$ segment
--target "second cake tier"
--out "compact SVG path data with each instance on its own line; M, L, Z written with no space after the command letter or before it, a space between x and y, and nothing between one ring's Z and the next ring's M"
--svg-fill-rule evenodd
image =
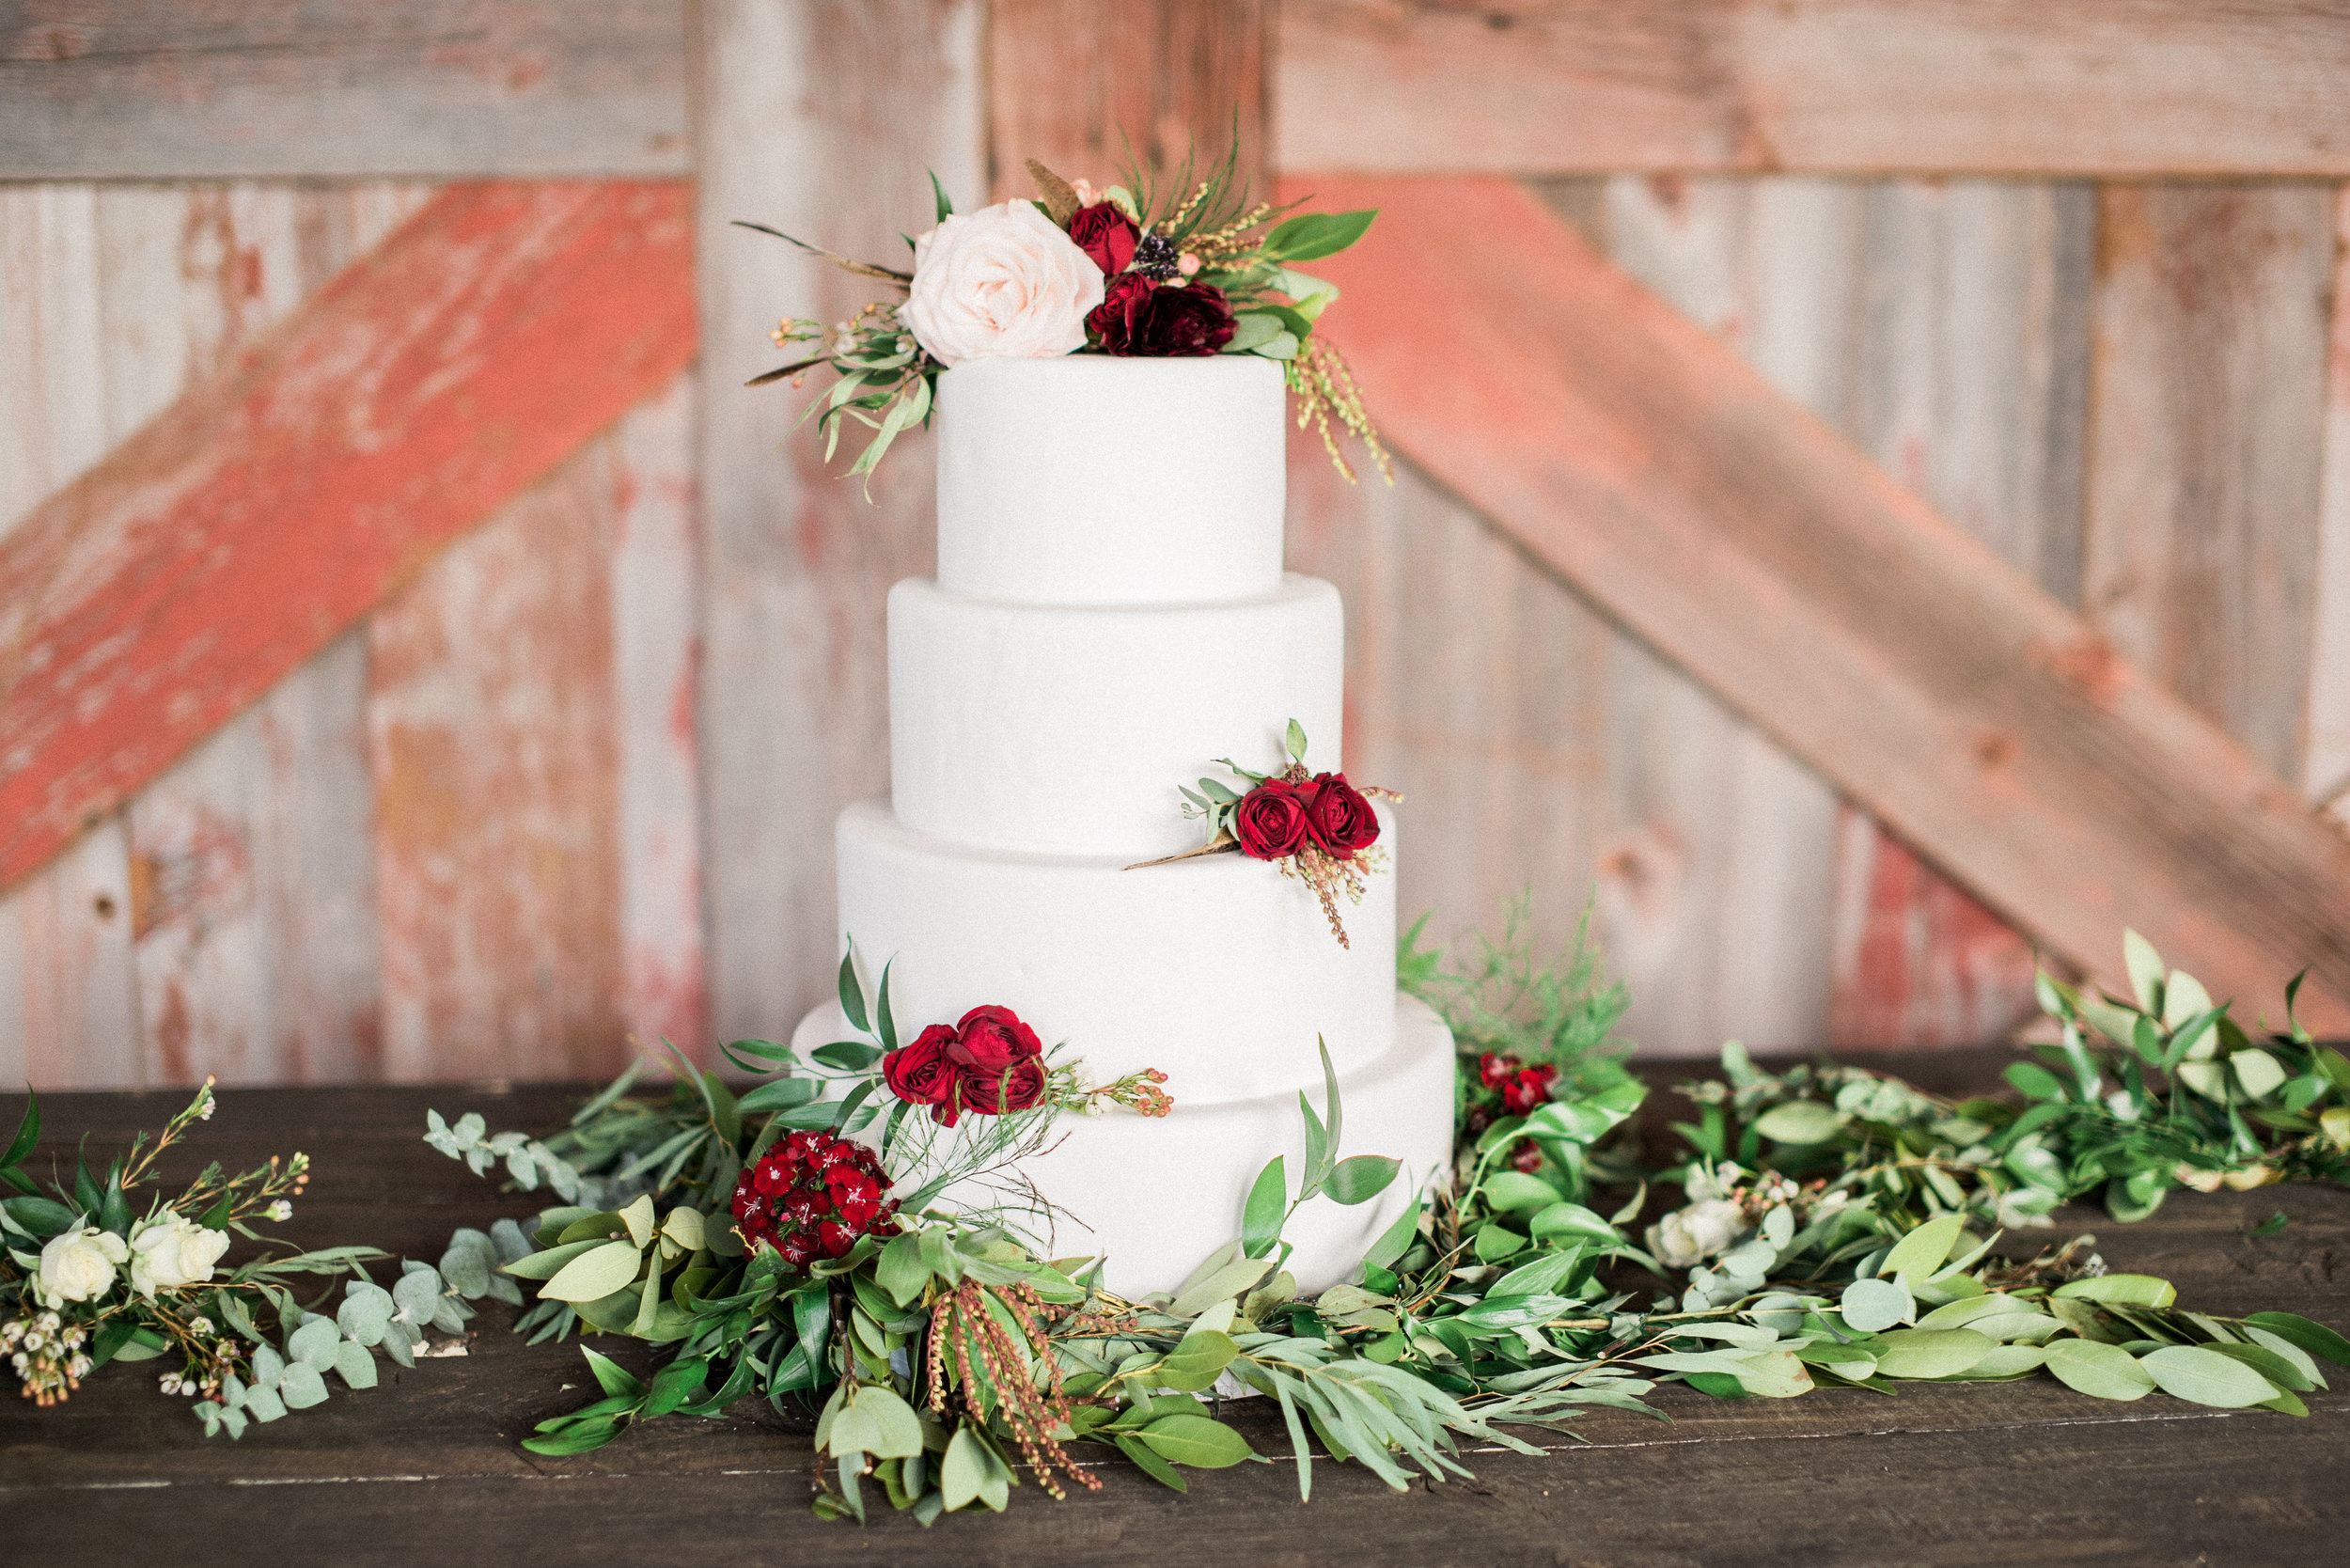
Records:
M974 1005L995 1002L1018 1011L1048 1047L1067 1042L1103 1080L1154 1066L1167 1073L1178 1102L1196 1105L1247 1099L1315 1081L1319 1037L1342 1073L1381 1057L1394 1042L1395 886L1391 870L1367 875L1362 902L1339 905L1351 946L1337 941L1309 886L1271 864L1230 853L1129 870L1118 859L985 852L921 833L900 822L882 801L866 801L845 809L837 824L840 926L873 979L889 963L892 1009L903 1037L931 1023L952 1023ZM1383 810L1382 849L1393 843L1394 819Z
M1202 826L1183 817L1181 792L1203 776L1246 788L1214 760L1226 756L1258 772L1277 770L1290 720L1305 727L1316 768L1336 768L1342 742L1343 618L1339 592L1325 581L1288 574L1269 595L1215 604L1117 607L1010 604L953 594L924 579L900 581L889 593L888 619L893 808L907 825L968 847L1143 859L1199 844Z

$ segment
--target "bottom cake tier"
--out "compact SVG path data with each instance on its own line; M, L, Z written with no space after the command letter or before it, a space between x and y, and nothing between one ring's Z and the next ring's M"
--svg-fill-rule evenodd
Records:
M1265 1164L1277 1154L1286 1159L1292 1190L1305 1154L1298 1090L1322 1113L1324 1091L1319 1079L1257 1098L1186 1105L1179 1073L1167 1084L1176 1108L1162 1120L1124 1112L1065 1117L1054 1127L1054 1144L1021 1168L1056 1214L1047 1254L1060 1258L1103 1255L1106 1288L1129 1298L1174 1291L1208 1255L1237 1237L1247 1192ZM1399 995L1393 1044L1386 1053L1339 1076L1343 1121L1340 1155L1380 1154L1402 1161L1402 1173L1378 1199L1351 1208L1319 1197L1296 1209L1284 1233L1295 1249L1285 1264L1306 1295L1345 1280L1371 1242L1450 1159L1454 1099L1453 1043L1445 1023L1418 999ZM794 1033L794 1044L804 1052L841 1035L837 1003L812 1011Z

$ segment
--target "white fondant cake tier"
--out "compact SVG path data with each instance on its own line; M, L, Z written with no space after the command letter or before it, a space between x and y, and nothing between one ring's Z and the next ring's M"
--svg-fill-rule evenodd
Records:
M890 962L893 1011L905 1034L989 1002L1010 1006L1050 1045L1066 1041L1107 1078L1155 1065L1187 1086L1192 1105L1246 1100L1303 1086L1318 1078L1317 1035L1324 1039L1342 1073L1382 1057L1393 1043L1395 894L1392 870L1370 875L1362 902L1340 905L1352 948L1336 942L1309 887L1269 864L1230 853L1128 871L1118 859L981 851L920 833L899 822L882 801L854 804L838 820L839 924L874 977ZM1383 845L1393 844L1394 818L1383 811Z
M1105 1254L1105 1285L1128 1298L1176 1289L1205 1256L1236 1237L1247 1191L1264 1164L1277 1154L1285 1158L1293 1188L1304 1159L1304 1136L1293 1088L1246 1100L1205 1105L1186 1095L1183 1073L1169 1069L1176 1110L1162 1120L1119 1111L1093 1117L1064 1116L1055 1126L1056 1146L1023 1164L1023 1172L1059 1214L1048 1254L1056 1257ZM1395 996L1391 1013L1392 1047L1339 1077L1343 1115L1340 1155L1379 1154L1403 1161L1403 1173L1377 1200L1350 1209L1318 1198L1296 1210L1284 1234L1296 1249L1285 1265L1307 1294L1344 1281L1371 1242L1449 1157L1454 1093L1453 1043L1443 1022L1415 998ZM804 1051L824 1043L842 1026L837 1004L827 1004L804 1020L793 1040ZM1317 1060L1311 1083L1302 1085L1319 1115L1324 1107Z
M1279 366L1254 354L1188 358L1118 358L1097 355L969 361L941 374L936 394L938 581L949 592L1010 602L1096 604L1195 602L1262 596L1274 590L1281 572L1285 492L1284 382Z
M1214 759L1229 756L1254 769L1272 770L1282 760L1284 728L1292 717L1306 728L1316 761L1340 756L1342 706L1343 616L1337 589L1320 581L1290 574L1266 597L1209 604L1117 608L1003 604L954 595L925 580L902 580L890 591L888 629L893 808L907 826L972 847L1146 858L1196 846L1202 826L1183 817L1180 791L1203 776L1240 785Z

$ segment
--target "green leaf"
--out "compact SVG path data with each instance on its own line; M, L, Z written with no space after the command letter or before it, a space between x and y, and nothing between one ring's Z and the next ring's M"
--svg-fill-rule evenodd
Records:
M928 170L934 196L935 222L941 223L953 214L952 204L935 172Z
M2134 1274L2108 1274L2072 1281L2060 1287L2052 1294L2057 1297L2162 1309L2171 1307L2176 1301L2176 1289L2167 1281L2152 1277Z
M306 1361L289 1367L279 1384L277 1393L288 1410L296 1410L308 1408L326 1402L329 1394L319 1368ZM330 1353L329 1367L333 1365Z
M1555 1202L1535 1214L1530 1223L1531 1234L1538 1240L1554 1242L1565 1237L1584 1236L1610 1245L1622 1244L1623 1237L1616 1226L1585 1205L1570 1202Z
M2123 949L2126 970L2139 1011L2158 1016L2162 1011L2162 989L2166 968L2157 951L2149 941L2132 928L2123 933Z
M852 943L839 966L838 980L838 996L842 1010L852 1027L862 1031L870 1028L861 989L854 968L854 949Z
M821 1064L845 1072L861 1072L879 1061L885 1053L878 1046L857 1042L835 1042L820 1047L811 1053L812 1059Z
M1324 1194L1341 1205L1354 1206L1371 1200L1390 1185L1401 1169L1401 1161L1377 1155L1357 1155L1340 1161L1324 1184Z
M0 1155L0 1168L12 1168L22 1163L33 1151L39 1142L40 1121L38 1098L27 1089L27 1104L17 1129L5 1153Z
M501 1272L516 1278L534 1279L549 1279L577 1257L605 1244L604 1238L597 1237L556 1246L526 1255L502 1266Z
M1417 1200L1404 1208L1388 1227L1371 1245L1365 1256L1365 1262L1371 1266L1385 1269L1391 1266L1406 1252L1417 1236L1421 1209Z
M1197 1392L1210 1388L1241 1350L1237 1342L1225 1333L1212 1329L1188 1333L1151 1377L1155 1384L1186 1392Z
M1135 1437L1122 1434L1112 1434L1112 1440L1121 1452L1152 1479L1179 1493L1187 1493L1187 1483L1178 1471Z
M378 1385L378 1371L374 1357L364 1345L346 1340L337 1343L333 1366L349 1388L355 1390L372 1388Z
M2241 1408L2266 1403L2278 1398L2280 1391L2250 1365L2199 1345L2166 1345L2139 1357L2139 1365L2164 1391L2193 1403L2219 1408Z
M454 1230L437 1268L442 1276L458 1294L470 1301L489 1294L496 1262L495 1248L487 1233L472 1227Z
M1485 1292L1486 1300L1493 1301L1518 1296L1546 1295L1558 1293L1567 1278L1582 1262L1585 1255L1583 1248L1576 1247L1538 1258L1511 1271L1492 1283Z
M1305 763L1308 750L1308 737L1298 721L1292 718L1288 721L1285 736L1286 747L1291 758L1301 765Z
M1245 1205L1242 1238L1245 1256L1254 1259L1267 1256L1278 1240L1288 1202L1284 1157L1277 1155L1265 1166L1254 1183Z
M2271 1311L2252 1314L2243 1320L2248 1326L2256 1326L2287 1341L2311 1356L2350 1368L2350 1341L2332 1329L2295 1314Z
M875 1016L876 1032L882 1045L888 1051L898 1048L898 1039L890 997L890 980L894 960L889 964L885 964L878 989Z
M1008 1476L1002 1470L1001 1464L968 1426L959 1426L949 1440L941 1469L940 1482L946 1508L951 1513L978 1500L999 1513L1008 1503Z
M1171 1414L1155 1419L1136 1435L1156 1454L1173 1463L1198 1468L1225 1468L1254 1457L1253 1450L1234 1429L1203 1414Z
M1293 217L1277 226L1267 237L1262 248L1266 259L1278 261L1309 261L1341 252L1359 241L1378 213L1377 209L1331 214L1310 213Z
M1915 1311L1915 1301L1906 1282L1882 1276L1856 1281L1845 1289L1841 1299L1840 1312L1847 1326L1859 1333L1876 1334L1910 1319Z
M1794 1099L1773 1107L1754 1121L1754 1128L1762 1137L1779 1144L1795 1145L1820 1144L1836 1136L1844 1120L1833 1107L1816 1101Z
M1877 1271L1879 1278L1897 1275L1914 1287L1941 1266L1964 1231L1964 1215L1954 1214L1942 1215L1916 1228L1894 1246Z
M1236 1297L1260 1283L1272 1270L1271 1259L1244 1259L1219 1268L1203 1279L1187 1287L1167 1309L1168 1315L1179 1318L1189 1318L1220 1302Z
M597 1245L564 1264L538 1292L541 1299L566 1301L576 1304L596 1301L625 1287L634 1278L641 1262L639 1248L631 1241L614 1241Z
M2116 1345L2066 1336L2052 1341L2043 1347L2046 1369L2060 1381L2076 1391L2097 1398L2120 1401L2135 1400L2154 1389L2155 1380L2137 1359Z
M2248 1365L2280 1389L2296 1392L2311 1391L2319 1386L2318 1382L2295 1363L2295 1356L2305 1362L2307 1358L2292 1348L2292 1356L2255 1343L2213 1342L2203 1347Z
M731 1149L739 1147L742 1129L740 1106L730 1088L713 1074L704 1070L700 1074L704 1094L710 1105L713 1126L719 1137Z
M1939 1330L1904 1329L1886 1334L1877 1355L1878 1375L1898 1379L1926 1379L1947 1377L1968 1370L1990 1354L1996 1342L1984 1336L1965 1328Z
M909 1231L893 1238L883 1249L876 1266L875 1282L899 1308L905 1308L918 1297L933 1276L932 1271L922 1260L920 1233Z
M294 1329L288 1339L287 1355L290 1360L319 1370L326 1370L334 1365L337 1344L340 1337L336 1321L321 1317L306 1322Z
M1548 1211L1560 1206L1559 1190L1537 1176L1506 1168L1491 1175L1481 1184L1489 1207L1497 1213L1511 1215ZM1613 1228L1606 1228L1608 1235L1613 1239Z
M922 1425L910 1405L891 1389L877 1384L858 1384L840 1414L842 1419L853 1415L861 1419L870 1440L857 1446L875 1459L909 1458L923 1451ZM839 1428L837 1420L834 1435L836 1452L839 1448Z
M2043 1101L2061 1100L2066 1096L2063 1082L2044 1068L2030 1062L2014 1062L2005 1069L2002 1077L2029 1098Z
M646 1385L610 1358L588 1347L582 1346L582 1351L599 1386L607 1396L636 1398L646 1392Z
M550 1456L567 1456L590 1451L609 1442L619 1434L618 1421L612 1415L600 1415L580 1419L551 1434L525 1439L521 1446L533 1452Z
M739 1100L739 1110L745 1115L796 1108L817 1099L825 1087L822 1080L811 1077L786 1076L775 1079L750 1090Z

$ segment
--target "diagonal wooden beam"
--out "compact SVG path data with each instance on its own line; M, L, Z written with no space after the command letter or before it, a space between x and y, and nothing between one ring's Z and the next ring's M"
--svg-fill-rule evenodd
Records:
M19 880L411 576L445 541L481 520L629 408L661 390L695 355L690 190L681 183L473 184L450 188L217 378L191 391L0 541L0 889Z
M2279 1018L2282 980L2309 964L2304 1018L2334 1030L2350 1023L2350 845L2222 730L2123 660L2088 626L1882 472L1840 436L1617 269L1519 186L1504 180L1298 179L1283 183L1325 209L1381 208L1369 243L1317 266L1345 289L1331 326L1391 440L1536 558L1745 713L2001 912L2073 964L2118 985L2120 932L2133 924L2220 996Z

